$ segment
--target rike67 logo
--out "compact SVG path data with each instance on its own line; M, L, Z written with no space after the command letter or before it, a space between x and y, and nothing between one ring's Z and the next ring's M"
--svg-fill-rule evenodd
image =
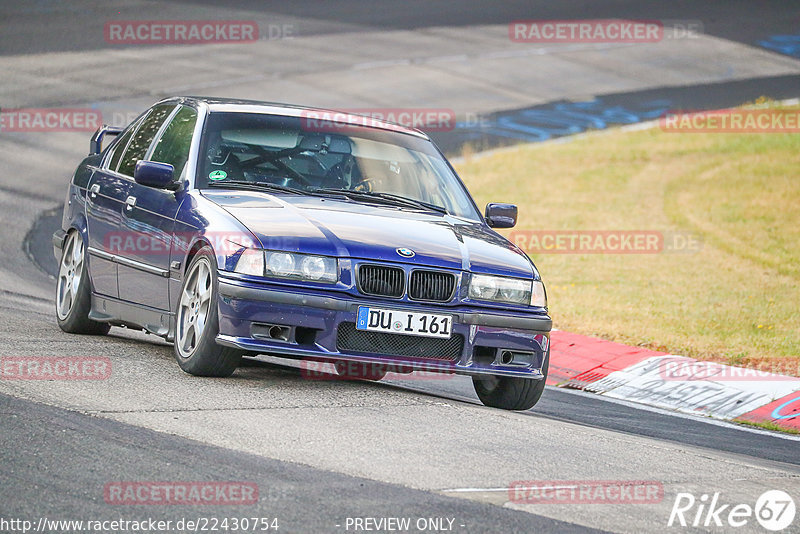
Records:
M753 518L766 530L776 532L786 529L793 523L796 512L795 502L789 494L780 490L770 490L763 493L756 501L754 506L744 503L736 504L723 502L720 493L716 491L713 495L703 494L698 498L692 494L683 492L677 494L668 521L668 526L703 527L707 529L722 528L738 528L750 524Z

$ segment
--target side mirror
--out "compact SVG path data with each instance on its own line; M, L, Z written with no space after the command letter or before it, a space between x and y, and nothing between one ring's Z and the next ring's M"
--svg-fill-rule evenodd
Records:
M489 226L495 228L511 228L515 226L517 221L517 216L518 210L516 205L500 203L487 203L485 210L485 218Z
M174 167L170 164L141 160L135 165L134 178L135 182L141 185L165 190L176 191L181 185L173 180Z

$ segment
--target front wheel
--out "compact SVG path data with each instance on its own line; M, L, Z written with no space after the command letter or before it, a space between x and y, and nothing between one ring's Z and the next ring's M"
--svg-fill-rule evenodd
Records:
M174 344L174 354L181 368L189 374L200 376L227 377L233 373L241 361L243 351L218 345L215 340L219 331L217 297L218 286L216 264L212 249L206 246L197 253L189 265L182 286L176 316L176 328Z
M91 294L85 255L85 249L82 237L78 231L71 231L68 235L63 246L57 282L56 299L56 313L58 325L64 332L78 334L101 335L107 334L110 329L110 324L95 321L89 318L89 314L91 307Z
M533 407L540 399L544 390L549 366L549 350L547 351L542 368L543 379L533 379L513 377L489 376L473 376L473 385L477 395L481 401L486 406L508 410L527 410Z

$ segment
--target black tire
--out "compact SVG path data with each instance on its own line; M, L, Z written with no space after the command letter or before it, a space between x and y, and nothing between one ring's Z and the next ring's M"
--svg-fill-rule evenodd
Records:
M67 234L61 256L57 281L55 305L57 322L62 331L73 334L92 335L106 335L110 329L110 324L95 321L89 318L89 313L91 309L91 294L85 250L81 234L74 230ZM79 252L76 254L76 246Z
M215 340L219 330L217 297L218 287L216 260L211 247L205 246L197 252L186 271L176 310L176 329L174 338L174 355L181 369L190 374L198 376L227 377L233 373L241 361L243 351L233 348L218 345ZM209 284L208 290L210 294L208 300L203 300L199 292L196 299L184 299L192 291L187 291L187 287L198 282L201 277ZM206 314L202 327L197 326L201 312ZM183 304L196 302L197 306L193 308Z
M387 373L386 365L375 363L354 362L348 361L338 360L335 364L336 371L338 375L346 379L359 379L373 381L379 381L385 377Z
M549 348L542 369L543 379L534 379L511 377L489 376L473 376L473 385L477 395L484 405L491 407L508 410L528 410L538 403L544 390L549 367Z

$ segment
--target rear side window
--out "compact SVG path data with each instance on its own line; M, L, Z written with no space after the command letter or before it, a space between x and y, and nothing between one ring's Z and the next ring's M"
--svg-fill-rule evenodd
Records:
M163 104L154 107L150 113L135 132L125 152L118 169L118 172L129 176L133 176L136 163L144 157L155 136L166 119L175 107L175 104Z
M131 128L121 137L118 140L112 148L113 152L108 167L111 170L116 170L118 166L127 145L135 128Z
M157 142L150 160L170 164L174 166L174 176L177 181L180 177L188 159L195 125L197 120L197 111L189 107L182 106L165 130L163 134Z

